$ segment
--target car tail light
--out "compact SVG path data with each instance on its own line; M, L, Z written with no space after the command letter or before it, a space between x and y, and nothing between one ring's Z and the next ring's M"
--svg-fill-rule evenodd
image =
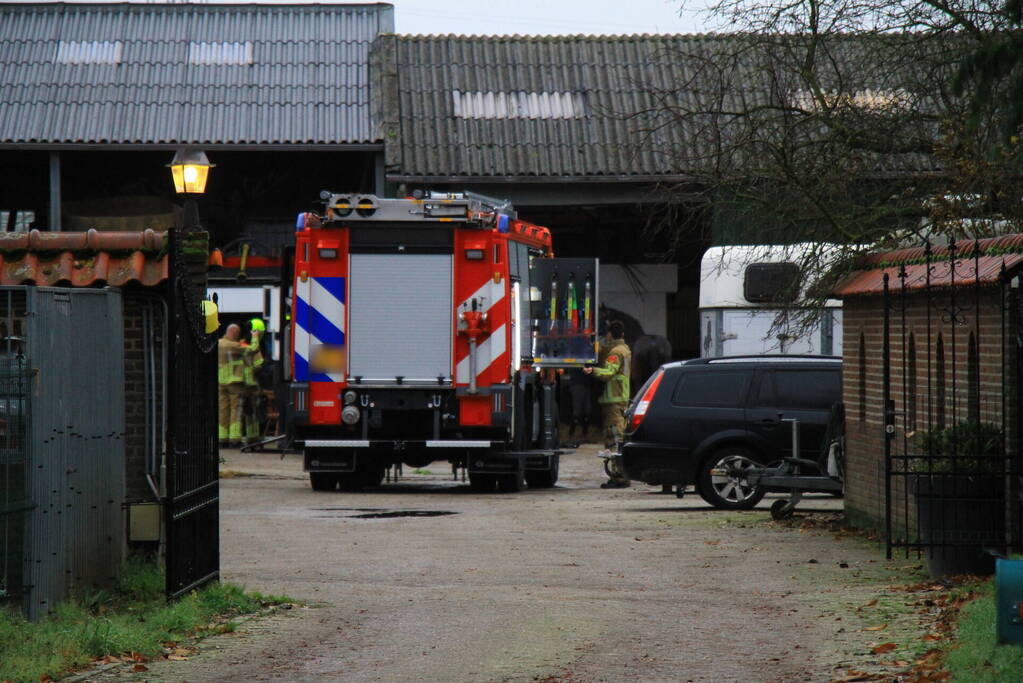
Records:
M664 369L659 369L654 377L648 382L642 395L636 403L632 413L629 425L627 431L632 432L636 430L644 419L661 381L664 375Z

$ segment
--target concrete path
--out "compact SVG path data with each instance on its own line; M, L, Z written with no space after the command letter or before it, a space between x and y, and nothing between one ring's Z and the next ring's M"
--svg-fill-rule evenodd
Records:
M565 456L558 488L511 494L474 494L442 463L366 494L312 492L297 456L227 453L222 484L222 577L262 592L290 595L308 605L244 624L238 633L203 641L200 655L187 661L153 663L137 680L298 681L670 681L828 681L842 676L849 667L879 669L869 650L878 634L861 631L875 617L854 608L868 602L890 578L876 544L770 522L768 497L755 512L731 513L709 509L694 493L681 500L644 485L609 492L598 487L604 476L593 446ZM840 510L841 500L818 496L803 501L800 511Z

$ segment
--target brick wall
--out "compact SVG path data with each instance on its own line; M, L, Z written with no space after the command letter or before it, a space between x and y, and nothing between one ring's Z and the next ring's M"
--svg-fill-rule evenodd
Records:
M124 321L126 453L126 503L154 500L153 492L146 480L146 467L147 433L155 436L157 454L163 451L164 432L162 424L162 369L164 318L163 304L157 296L163 288L136 288L124 288L123 305ZM147 347L153 358L149 372L154 373L147 388ZM148 328L144 320L149 317L148 335L150 342L147 346L144 335ZM146 397L155 395L154 411ZM149 424L147 427L147 409L149 413Z
M999 287L985 288L979 292L969 287L958 288L954 303L946 290L934 289L929 296L923 292L893 293L890 323L890 393L897 416L892 451L895 455L915 454L914 439L922 432L975 418L1004 427L1009 445L1014 443L1016 305L1006 300L1004 317L1002 291ZM846 408L846 514L854 525L884 530L886 485L892 487L893 518L906 526L914 512L906 507L905 477L896 477L886 484L884 449L883 398L883 302L881 296L852 296L843 301L843 397ZM974 372L970 368L971 333L976 361ZM945 362L939 362L939 338ZM976 378L971 391L971 376Z

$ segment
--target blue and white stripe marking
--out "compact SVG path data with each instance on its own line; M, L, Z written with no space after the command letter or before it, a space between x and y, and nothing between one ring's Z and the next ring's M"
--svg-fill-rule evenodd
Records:
M345 376L341 373L316 373L310 371L309 362L311 351L315 346L323 344L341 346L345 344L345 277L310 277L303 283L300 279L296 284L294 311L295 332L294 337L295 381L330 382L341 382Z

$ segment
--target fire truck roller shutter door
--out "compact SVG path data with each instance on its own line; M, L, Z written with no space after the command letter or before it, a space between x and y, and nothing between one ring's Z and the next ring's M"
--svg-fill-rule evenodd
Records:
M373 254L357 253L350 256L349 323L354 333L349 336L349 373L351 377L361 376L366 383L395 383L398 376L405 383L437 384L437 377L451 378L453 333L452 294L452 254Z

